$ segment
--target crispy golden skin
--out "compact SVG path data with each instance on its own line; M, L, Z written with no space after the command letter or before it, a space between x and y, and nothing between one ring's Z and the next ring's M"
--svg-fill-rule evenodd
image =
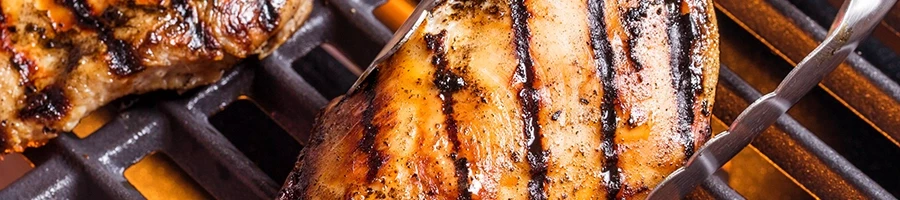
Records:
M279 199L323 198L328 199L364 198L420 199L547 199L642 198L667 175L685 162L687 157L710 137L709 120L718 70L718 36L711 2L704 0L665 1L645 0L562 0L558 1L518 0L450 1L441 1L401 49L377 67L357 90L332 102L320 115L310 143L303 151L295 169L286 182Z
M254 54L265 54L286 40L305 19L312 8L312 0L219 0L215 1L197 0L2 0L0 4L0 88L0 152L21 152L27 147L37 147L56 136L57 131L70 131L84 116L102 105L122 96L162 89L175 89L184 90L216 81L224 71L241 59Z

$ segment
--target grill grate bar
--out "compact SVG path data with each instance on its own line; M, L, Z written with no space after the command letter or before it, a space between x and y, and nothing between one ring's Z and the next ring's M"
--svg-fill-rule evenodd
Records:
M211 85L201 88L188 98L181 100L175 100L179 106L192 112L195 116L204 118L212 115L223 109L241 95L249 93L251 84L256 76L251 68L255 68L253 59L243 62L237 65L232 69L224 73L221 79Z
M316 47L328 40L337 32L342 31L335 22L339 19L320 1L315 1L314 12L306 23L291 39L265 59L260 62L261 71L253 86L249 96L258 103L263 110L270 114L273 120L281 126L302 145L306 144L311 126L314 122L316 113L328 103L328 99L323 96L312 86L293 70L292 65ZM335 38L336 41L343 38Z
M172 139L189 142L179 142L162 150L168 155L189 175L217 199L261 199L273 197L280 186L263 172L220 133L202 117L197 117L182 106L170 103L166 103L161 106L172 120L172 129L176 134L171 135Z
M62 159L52 159L42 164L42 166L55 166L36 168L6 188L0 191L0 196L4 199L48 199L55 196L64 196L76 199L111 199L112 197L105 192L96 187L88 187L94 185L84 173L76 166L70 166Z
M751 0L747 1L717 1L715 6L739 23L778 54L793 65L800 61L809 52L816 47L825 36L827 31L786 0ZM896 145L900 146L896 140L900 138L900 92L900 86L867 61L858 55L851 53L845 63L840 65L820 84L836 98L846 103L850 109L859 113L878 130L888 136Z
M856 50L862 53L860 56L868 61L886 75L896 81L900 81L900 58L884 41L891 41L900 39L900 35L897 35L896 28L900 28L900 24L896 24L892 27L885 23L876 29L873 34L874 37L870 37L862 42ZM829 27L837 14L838 8L833 6L828 2L824 0L789 0L796 8L806 14L818 24L822 27ZM885 17L885 22L889 21L891 16L896 16L900 15L900 10L896 9ZM883 29L893 33L893 36L883 35L878 35L879 29ZM834 3L834 0L830 0Z
M695 199L719 199L742 200L747 199L732 188L724 181L719 177L714 175L705 180L696 191L688 195L688 198Z
M752 144L795 179L820 198L852 199L862 196L880 199L891 199L892 195L871 179L788 115L784 115L778 119L775 125L764 131ZM727 67L723 65L720 69L720 84L717 90L717 102L730 102L714 108L714 114L729 124L752 101L761 97L760 93Z
M54 194L93 197L97 195L109 195L104 197L108 197L120 199L137 199L142 196L130 185L123 187L122 183L127 182L122 174L125 168L129 166L151 151L145 147L154 146L161 132L159 114L145 109L138 109L126 112L93 135L82 140L71 134L61 134L58 138L51 141L46 148L40 148L27 154L37 166L34 171L66 172L58 175L29 173L19 181L0 192L0 196L15 195L22 197L23 194L33 195L33 199L39 197L43 194L58 189ZM47 185L41 193L25 193L13 194L17 190L33 187L33 185ZM103 191L80 194L86 189L90 191ZM122 131L131 134L121 135ZM46 178L42 176L55 177L59 178ZM70 186L76 189L70 190Z
M329 3L337 8L342 16L348 19L349 22L356 27L364 27L362 30L364 34L381 46L387 43L394 32L390 30L385 25L380 22L374 14L374 9L388 1L386 0L328 0Z

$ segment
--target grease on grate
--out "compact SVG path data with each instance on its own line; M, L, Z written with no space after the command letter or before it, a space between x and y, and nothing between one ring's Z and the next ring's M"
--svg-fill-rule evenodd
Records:
M148 200L161 199L213 199L211 195L204 190L181 169L165 154L155 152L146 156L138 162L125 170L124 173L125 178Z

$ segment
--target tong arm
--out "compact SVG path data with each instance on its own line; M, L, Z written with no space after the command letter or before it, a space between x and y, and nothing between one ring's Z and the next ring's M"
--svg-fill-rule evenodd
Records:
M672 173L651 192L649 199L668 199L674 197L682 197L696 188L699 183L711 175L732 158L745 147L766 128L772 124L783 114L839 65L858 45L881 20L897 0L846 0L842 6L831 27L828 35L824 41L797 65L787 76L772 93L767 94L754 102L735 119L728 131L722 132L712 139L687 161L686 165Z

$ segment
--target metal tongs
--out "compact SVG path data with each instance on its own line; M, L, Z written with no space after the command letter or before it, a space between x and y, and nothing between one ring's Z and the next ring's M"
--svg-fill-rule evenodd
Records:
M881 20L897 0L846 0L842 6L830 28L826 39L797 65L778 86L774 91L763 96L754 102L737 117L728 130L718 134L692 156L688 161L686 165L672 173L650 193L648 199L666 199L681 198L693 190L703 181L715 172L744 148L765 129L771 125L783 114L840 64L872 30Z
M378 54L373 61L360 76L350 89L347 94L351 94L358 89L358 88L367 78L373 71L377 69L377 65L381 63L395 53L411 36L414 32L422 23L426 17L435 6L436 4L435 0L422 0L402 25L397 29L392 37Z

